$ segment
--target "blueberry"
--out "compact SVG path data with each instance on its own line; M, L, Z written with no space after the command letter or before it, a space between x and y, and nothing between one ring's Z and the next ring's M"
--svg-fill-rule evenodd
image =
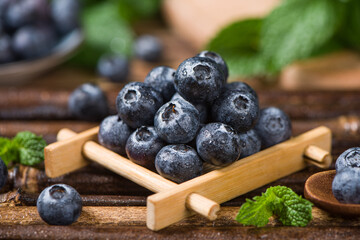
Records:
M13 49L16 54L23 58L28 59L32 59L42 57L49 54L55 44L55 40L56 38L55 34L51 28L47 26L36 27L32 26L25 26L16 31L13 38Z
M225 85L223 90L227 91L228 90L238 90L248 92L253 95L257 100L258 98L258 96L254 89L249 86L249 85L244 82L233 82Z
M65 34L79 27L80 23L80 4L78 0L53 0L51 3L51 11L53 20L57 29L61 34Z
M205 51L200 52L197 56L202 57L206 57L211 59L215 61L219 66L222 71L223 71L225 78L224 77L225 83L227 79L229 74L228 73L228 67L226 63L222 57L218 54L217 53L205 50Z
M11 49L11 39L8 35L2 34L0 34L0 64L7 63L15 60L15 56Z
M4 187L6 183L7 179L8 173L7 167L1 158L0 159L0 189Z
M259 119L256 124L255 129L261 140L263 149L274 145L282 142L290 138L292 134L291 126L291 122L288 116L281 110L277 108L273 107L269 107L261 110Z
M244 133L239 134L240 142L241 147L242 149L241 153L240 158L243 158L251 155L260 151L261 149L261 140L255 130L251 129L250 130Z
M104 77L108 79L113 82L122 82L126 81L127 78L129 73L129 65L128 60L124 57L120 55L103 55L99 60L97 64L97 70L100 76Z
M149 126L153 125L155 113L161 107L163 103L163 99L160 93L153 88L147 84L140 82L133 82L124 86L124 87L119 93L116 100L116 106L120 117L126 124L135 129L141 126Z
M339 171L346 167L355 167L360 168L360 147L354 147L349 149L348 149L340 155L336 161L335 165L336 171Z
M78 192L73 188L65 184L56 184L51 186L44 189L40 194L37 200L37 209L40 216L45 222L51 225L69 225L76 221L80 215L82 210L82 201L80 196Z
M143 60L151 62L159 61L161 59L163 48L161 43L159 39L156 37L149 35L144 35L137 38L134 44L134 50L136 57L137 57Z
M201 103L197 103L192 105L199 111L200 117L200 123L206 123L208 119L208 108L206 104ZM179 93L175 93L171 99L171 101L178 99L181 99L186 101Z
M180 65L177 70L175 74L174 84L177 91L182 96L188 101L195 103L200 103L211 102L219 96L225 81L224 79L225 77L223 73L216 62L208 58L198 57L194 57L184 60Z
M199 119L199 113L195 107L190 103L184 100L179 99L177 100L168 102L161 107L157 112L155 116L154 123L155 128L159 136L164 140L169 143L187 143L191 141L195 137L199 127L200 122Z
M219 98L214 101L212 108L212 120L215 122L221 122L227 124L231 126L240 133L245 132L251 129L255 124L259 116L259 105L258 101L254 96L247 92L236 90L223 92Z
M108 115L109 111L108 103L105 95L103 91L99 87L94 84L90 83L85 83L74 90L69 97L68 106L70 113L80 119L90 121L100 121Z
M165 142L159 137L154 128L155 127L150 127L142 126L130 135L126 143L126 153L130 160L142 166L146 167L150 169L155 169L155 158L158 152L165 146Z
M109 149L121 155L126 156L125 148L126 142L132 131L117 115L113 115L107 117L101 122L98 134L98 139L100 144Z
M344 168L337 172L333 180L332 185L332 190L333 194L338 201L342 203L345 203L360 204L360 168L356 167L344 167Z
M228 125L221 123L209 123L202 128L197 136L196 141L197 152L203 160L211 164L220 166L223 165L227 165L239 159L241 152L241 147L238 134L233 128Z
M155 89L161 92L162 95L164 99L164 101L169 101L171 98L175 93L174 82L175 70L169 67L164 66L160 66L151 70L146 77L144 81L146 83L153 87Z
M155 162L156 169L161 176L177 183L185 182L186 181L192 179L201 175L203 163L196 152L192 147L182 144L178 144L176 145L169 145L162 148L159 152L156 157Z

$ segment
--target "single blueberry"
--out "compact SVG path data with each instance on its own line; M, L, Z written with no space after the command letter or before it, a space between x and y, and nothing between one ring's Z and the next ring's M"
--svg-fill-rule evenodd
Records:
M7 179L8 173L7 167L1 158L0 159L0 189L4 187L6 183Z
M247 92L236 90L229 90L222 93L219 98L214 101L212 108L212 120L215 122L221 122L227 124L231 126L240 133L245 132L251 129L255 124L259 116L259 105L258 101L254 96Z
M78 0L54 0L52 1L51 2L51 8L52 18L59 33L64 34L65 34L79 27L80 23L80 4Z
M201 57L205 57L209 58L213 60L218 64L220 68L223 72L224 73L224 77L225 83L227 79L229 74L228 71L228 67L226 63L222 57L218 54L214 52L205 50L205 51L200 52L197 56Z
M2 34L0 34L0 64L7 63L8 63L15 60L15 56L13 52L12 53L11 43L11 39L8 35Z
M199 111L200 121L200 123L206 123L208 120L208 108L206 104L202 103L196 103L192 105ZM176 93L172 96L171 101L179 99L181 99L187 101L178 93Z
M185 182L201 175L202 171L203 164L201 160L196 152L192 147L182 144L177 144L175 145L169 145L162 148L159 152L156 157L155 162L156 169L161 176L177 183Z
M121 155L126 156L125 146L126 142L132 131L117 115L113 115L107 117L101 122L98 134L98 139L100 144L109 149Z
M149 35L144 35L139 37L135 40L134 47L135 56L143 60L151 62L159 61L160 60L162 55L163 47L160 41L157 37Z
M233 83L229 83L224 86L223 91L234 90L236 90L248 92L253 95L256 99L258 99L258 95L257 95L256 91L247 84L244 82L231 82Z
M355 167L360 168L360 147L354 147L349 149L348 149L341 154L337 159L335 165L336 171L339 171L346 167Z
M155 127L150 127L142 126L130 135L126 143L126 153L130 160L142 166L146 167L150 169L155 169L155 158L158 152L165 146L165 142L159 137L154 128Z
M185 60L181 63L176 72L174 82L175 88L178 93L188 101L195 103L203 103L207 102L210 103L217 98L220 94L225 81L224 79L224 75L216 62L208 58L198 57L194 57Z
M175 70L169 67L164 66L160 66L151 70L146 77L144 81L144 82L148 84L158 91L160 91L164 99L164 101L169 101L171 98L175 93L174 82Z
M241 147L239 137L237 133L231 126L221 123L209 123L202 128L197 136L196 141L197 152L203 160L211 164L220 166L223 165L227 165L239 159L241 152Z
M164 140L169 143L187 143L194 139L198 130L200 122L198 110L190 103L184 100L179 99L177 100L168 102L161 107L157 112L154 119L154 125L157 132L160 137Z
M332 183L332 191L334 196L339 202L344 203L356 204L360 204L360 168L356 167L345 167L339 171L337 171Z
M153 125L154 121L154 117L156 112L163 104L163 99L160 93L150 86L142 82L132 82L124 86L124 87L119 93L116 100L116 105L118 113L120 117L126 124L135 129L141 126L149 126Z
M250 129L250 130L244 133L239 134L240 142L241 147L242 149L241 153L240 158L243 158L251 155L260 151L261 149L261 140L260 138L254 129Z
M274 145L282 142L290 138L292 134L291 122L288 116L281 110L277 108L273 107L269 107L261 110L259 119L255 126L255 131L259 136L261 140L262 146L263 149Z
M97 70L99 75L108 79L113 82L122 82L126 81L127 78L129 73L129 65L128 61L124 56L118 55L103 55L99 60L97 64Z
M51 186L44 189L40 194L37 200L37 209L40 216L45 222L51 225L69 225L76 221L80 215L82 210L82 200L78 192L73 188L65 184L56 184Z
M109 109L107 100L105 95L103 91L99 87L94 84L90 83L85 83L80 86L73 91L69 97L68 103L68 107L71 114L80 119L90 121L99 121L106 117L109 113Z

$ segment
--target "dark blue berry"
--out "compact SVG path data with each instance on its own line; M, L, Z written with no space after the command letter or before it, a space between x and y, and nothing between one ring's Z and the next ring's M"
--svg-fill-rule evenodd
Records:
M80 23L80 4L78 0L53 0L51 3L51 11L53 20L58 31L62 34L68 33L69 32L79 27Z
M161 59L163 48L161 43L159 39L153 36L149 35L144 35L137 38L134 44L134 50L136 57L137 57L143 60L151 62L159 61Z
M225 79L224 77L225 83L227 79L229 74L228 71L228 67L226 63L222 57L218 54L217 53L205 50L205 51L200 52L197 56L202 57L206 57L211 59L215 61L219 66L222 71L223 71L224 75Z
M0 189L4 187L6 183L7 179L8 173L7 167L1 158L0 159Z
M98 134L98 139L100 144L113 151L121 155L126 156L125 148L126 142L132 131L117 115L113 115L107 117L101 122Z
M140 82L133 82L124 86L124 87L119 93L116 100L116 106L120 117L126 124L135 129L141 126L149 126L153 125L154 121L154 116L157 111L163 104L163 99L160 93L153 88L147 84Z
M150 169L155 169L155 158L158 152L165 146L165 142L159 137L154 128L155 127L150 127L142 126L130 135L127 141L126 146L126 153L130 160L142 166L146 167Z
M228 125L221 123L209 123L202 128L197 136L196 141L197 152L203 160L211 164L216 165L227 165L239 159L241 152L241 148L238 134L233 128Z
M175 70L169 67L164 66L160 66L151 70L146 77L144 81L144 82L148 84L158 91L160 91L164 99L164 101L169 101L171 98L175 93L174 82Z
M97 64L97 70L100 76L104 77L113 82L122 82L126 81L127 78L129 73L129 65L128 60L124 57L120 55L103 55L99 60Z
M261 149L261 140L255 130L251 129L250 130L244 133L239 134L240 142L241 147L242 149L241 153L240 158L243 158L251 155L260 151Z
M176 72L174 82L175 88L179 94L187 100L193 103L200 103L211 102L219 96L222 88L225 82L223 73L216 62L208 58L198 57L194 57L186 60L181 63Z
M0 64L7 63L15 60L15 56L13 52L12 53L11 43L11 39L8 35L2 34L0 34Z
M258 98L258 96L254 89L249 86L249 85L244 82L233 82L225 85L223 90L227 91L228 90L238 90L246 92L248 92L253 95L257 100Z
M354 147L349 149L348 149L339 156L336 161L335 165L336 171L339 171L346 167L355 167L360 168L360 147Z
M255 129L261 140L263 149L277 144L289 139L292 134L291 122L288 116L281 110L277 108L273 107L267 107L269 108L262 109L260 115L258 122L256 124Z
M160 150L156 157L155 163L156 169L160 175L164 177L177 183L185 182L201 175L203 163L196 152L192 147L182 144L175 145L170 145L166 146Z
M73 188L65 184L57 184L46 188L42 191L38 198L37 203L37 209L40 216L45 222L51 225L69 225L76 221L80 215L82 210L82 201L80 196L78 192Z
M105 95L103 91L99 87L91 83L87 83L80 86L74 90L71 94L69 98L68 105L69 110L72 115L80 119L90 121L100 121L108 115L109 111L108 103Z
M192 105L199 111L200 119L200 123L206 123L208 119L208 108L206 104L201 103L197 103ZM171 101L178 99L181 99L186 101L179 93L175 93L171 99Z
M259 116L259 105L258 101L254 96L247 92L236 90L222 92L222 94L218 99L214 101L212 108L212 120L215 122L221 122L227 124L231 126L240 133L245 132L252 128L255 124Z
M337 172L333 180L332 185L332 190L333 194L338 201L342 203L360 204L360 168L356 167L344 167L344 168Z
M179 99L177 100L168 102L161 107L158 111L155 116L154 123L155 128L159 136L164 140L169 143L187 143L194 139L198 130L200 122L199 117L199 113L195 107L190 103L184 100Z

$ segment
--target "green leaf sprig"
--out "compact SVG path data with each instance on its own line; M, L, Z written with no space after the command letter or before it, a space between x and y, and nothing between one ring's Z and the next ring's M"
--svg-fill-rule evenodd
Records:
M259 227L262 227L268 224L270 216L276 215L279 221L288 226L298 226L305 227L312 219L312 203L298 195L289 188L284 186L269 187L261 196L256 196L252 199L254 200L246 199L246 201L241 207L236 217L236 220L243 225L251 225Z
M13 139L3 138L5 137L0 137L0 156L6 165L8 165L11 163L20 163L24 165L34 165L38 164L44 160L44 149L46 145L45 140L41 137L31 132L27 131L23 131L18 133Z

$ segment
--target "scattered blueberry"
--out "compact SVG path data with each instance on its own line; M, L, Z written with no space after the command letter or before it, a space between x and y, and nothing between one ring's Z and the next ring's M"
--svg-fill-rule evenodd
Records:
M254 89L249 86L249 85L244 82L233 82L225 85L224 88L225 91L230 90L238 90L248 92L253 95L257 100L258 98L257 94Z
M244 133L239 134L240 142L240 144L242 149L241 153L240 158L243 158L251 155L260 151L261 149L261 140L257 133L252 129L250 129L250 130Z
M193 103L200 103L211 102L217 98L220 94L225 81L225 77L223 72L222 72L219 67L217 63L209 58L197 57L186 59L186 60L181 63L176 72L174 82L175 88L179 94L187 100Z
M52 17L56 27L61 34L64 34L69 32L79 27L80 23L80 4L78 0L53 0L51 3L51 7Z
M168 102L161 107L157 112L155 116L154 123L155 128L159 136L164 140L169 143L187 143L194 139L198 130L200 122L199 119L199 113L197 109L190 103L184 100L178 99L177 100Z
M108 79L113 82L122 82L126 81L127 78L129 73L129 65L128 60L124 57L120 55L103 55L99 60L97 64L97 70L99 74L100 75Z
M11 61L15 60L15 57L11 47L11 39L8 35L2 34L0 34L0 64L5 63L11 62Z
M6 183L7 179L8 173L7 167L1 158L0 159L0 189L4 187Z
M209 123L202 128L197 136L196 141L197 152L203 160L211 164L220 166L223 165L227 165L239 159L241 152L241 147L238 134L233 128L228 125L221 123Z
M202 103L197 103L192 105L199 111L200 121L200 123L206 123L208 119L208 108L206 104ZM175 93L171 99L171 101L178 99L182 99L186 101L179 93Z
M126 156L125 145L126 147L126 142L132 131L117 115L113 115L107 117L101 122L98 134L98 139L100 144L113 151L121 155Z
M349 149L348 149L340 155L336 161L335 165L336 171L339 171L346 167L355 167L360 168L360 147L354 147Z
M165 142L159 137L154 128L155 127L150 127L142 126L130 135L126 143L126 153L130 160L142 166L146 167L150 169L155 169L155 158L158 152L165 146Z
M156 157L155 163L156 169L160 175L164 177L177 183L184 182L196 177L200 176L202 172L202 166L203 164L195 150L191 147L183 144L178 144L176 145L170 145L166 146L160 150Z
M360 204L360 168L356 167L344 167L344 168L337 172L333 180L332 185L332 190L333 194L338 201L342 203Z
M206 57L211 59L215 61L220 67L224 74L225 78L224 77L225 83L228 77L228 67L226 63L222 57L218 54L217 53L205 50L205 51L200 52L197 56L202 57Z
M160 66L151 70L146 77L144 81L144 82L148 84L158 91L160 91L164 99L164 101L169 101L171 98L175 93L174 82L175 70L169 67L164 66Z
M102 90L94 84L90 83L85 83L74 90L69 97L68 106L70 113L80 119L90 121L99 121L106 117L109 113L109 109L106 97Z
M40 216L45 222L51 225L69 225L76 221L80 215L82 210L82 201L80 196L78 192L73 188L65 184L57 184L46 188L42 191L38 198L37 203L37 209Z
M269 107L261 110L259 119L255 126L256 133L258 134L261 140L262 144L262 148L266 148L282 142L290 138L292 134L291 126L291 122L288 116L281 110L277 108L273 107Z
M154 116L157 111L163 104L163 99L160 93L153 88L147 84L140 82L133 82L124 86L124 87L119 93L116 100L116 106L120 117L126 124L135 129L141 126L149 126L153 125L154 121Z
M251 94L247 92L236 90L226 91L221 94L219 98L214 101L212 108L212 120L215 122L221 122L227 124L231 126L240 133L245 132L251 129L255 124L259 116L259 104L257 99Z
M144 35L137 38L134 44L134 51L136 56L141 59L146 61L153 62L158 61L161 59L163 47L159 39L153 36L149 35Z

